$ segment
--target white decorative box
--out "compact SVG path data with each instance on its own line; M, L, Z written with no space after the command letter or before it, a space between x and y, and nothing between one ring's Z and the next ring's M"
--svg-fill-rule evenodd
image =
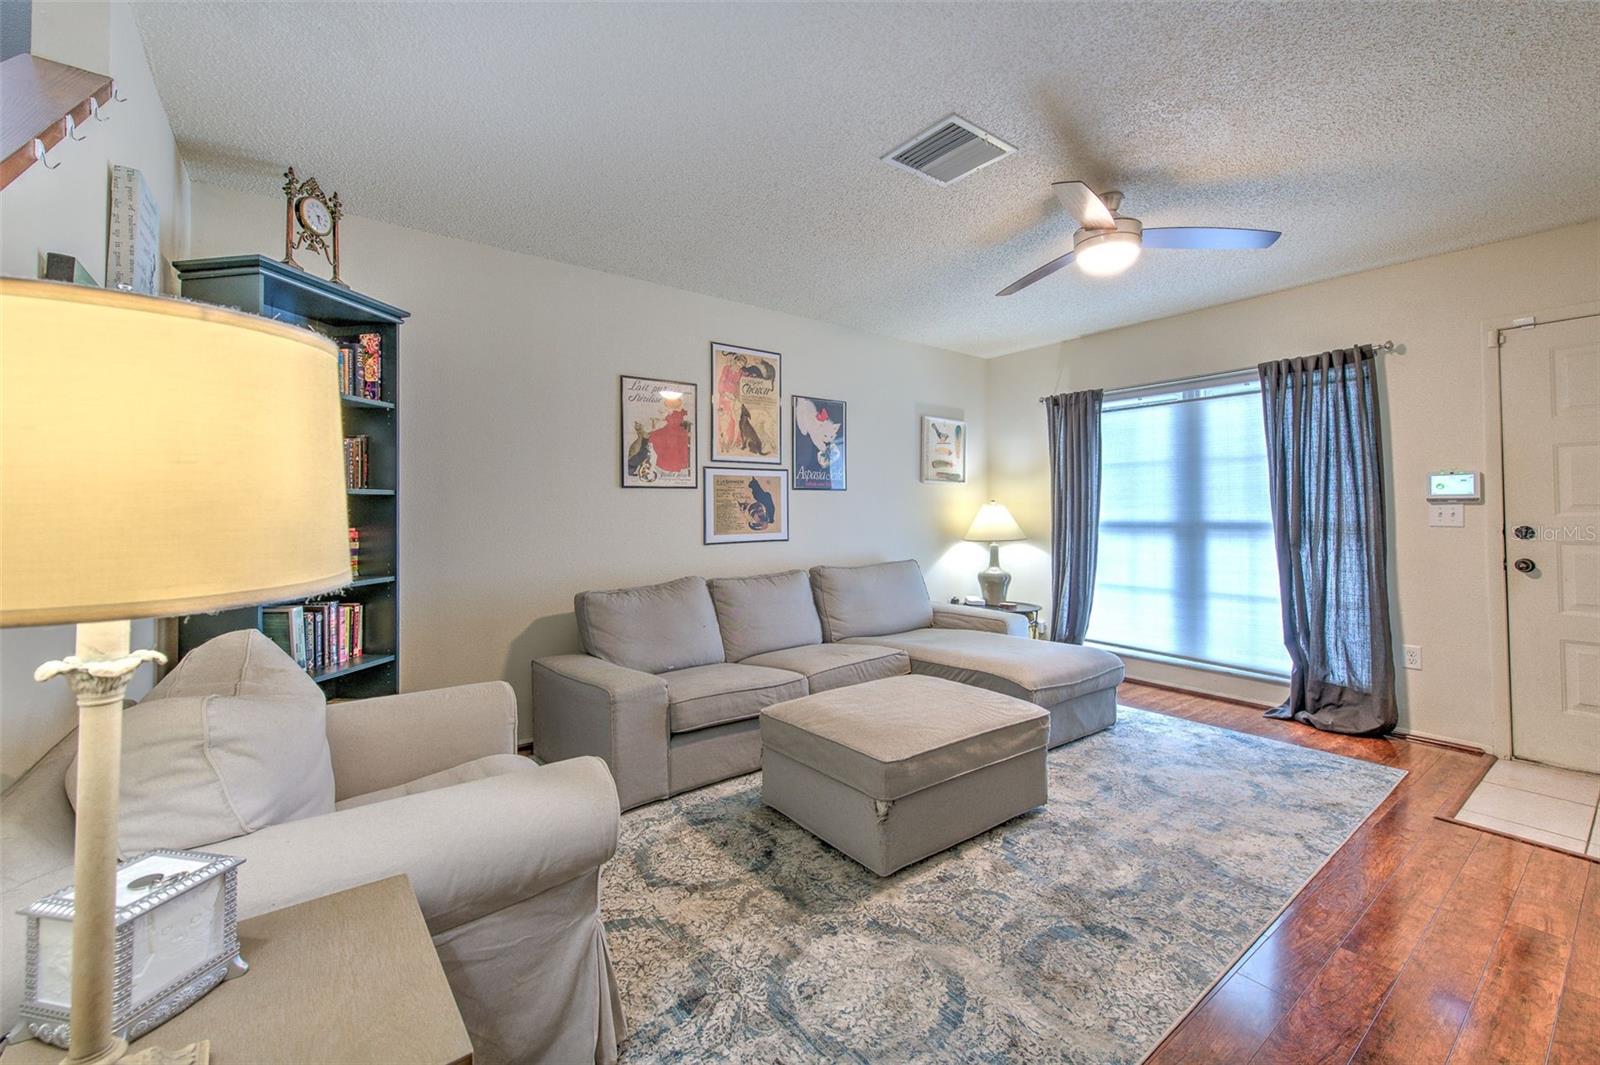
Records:
M237 868L244 859L193 851L152 850L123 863L117 870L113 994L113 1031L131 1041L172 1018L224 980L248 969L239 952L237 928ZM71 960L73 889L69 886L19 911L28 918L24 995L19 1012L31 1036L66 1049L70 1039Z

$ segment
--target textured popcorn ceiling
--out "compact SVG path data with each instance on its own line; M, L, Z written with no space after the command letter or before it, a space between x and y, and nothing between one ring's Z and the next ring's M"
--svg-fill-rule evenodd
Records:
M157 2L138 5L138 22L172 123L195 179L272 192L286 163L338 190L359 215L986 356L1600 216L1600 4L1457 3L809 5L263 4ZM1281 228L1279 245L1265 252L1149 252L1121 278L1093 279L1068 269L1007 300L992 293L1069 247L1073 226L1054 202L1048 184L1072 177L1126 192L1125 210L1150 226L1200 224ZM1020 148L1018 154L945 189L881 163L879 156L954 111Z

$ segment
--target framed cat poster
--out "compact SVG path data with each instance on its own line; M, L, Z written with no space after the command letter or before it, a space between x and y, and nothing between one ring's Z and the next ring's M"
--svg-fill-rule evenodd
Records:
M711 342L712 420L711 461L782 465L780 354Z
M846 405L844 401L801 396L794 396L791 423L794 438L793 487L797 490L821 490L842 491L847 489L847 444L845 427Z
M625 488L697 488L697 393L695 384L660 379L622 375L620 381L621 486Z
M921 420L921 480L926 483L964 483L966 479L966 426L964 421L924 415Z
M751 542L784 541L789 540L789 484L787 472L781 469L770 470L746 467L722 467L706 466L705 470L704 513L704 543L708 545Z

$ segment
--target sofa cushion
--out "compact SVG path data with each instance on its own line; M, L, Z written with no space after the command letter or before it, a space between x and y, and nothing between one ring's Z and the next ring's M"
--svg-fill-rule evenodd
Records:
M180 849L201 846L280 823L332 812L334 808L334 785L325 724L325 700L317 686L278 646L257 630L242 630L217 637L191 652L144 700L124 713L118 847L124 856L159 847ZM64 774L69 800L76 804L76 757Z
M1046 746L1049 714L1035 705L1004 695L925 676L901 676L819 694L765 710L760 717L763 749L776 752L878 800L894 800L961 775Z
M722 642L712 601L704 578L692 576L656 585L605 591L587 591L575 596L575 612L584 649L591 655L644 672L656 673L725 661Z
M430 774L402 784L351 797L336 803L336 810L344 810L457 785L509 773L521 772L535 764L520 754L504 753L481 757L441 771Z
M992 633L957 629L923 629L858 641L899 648L909 653L913 673L933 676L1018 697L1048 707L1121 683L1125 669L1118 656L1098 649Z
M741 664L724 663L672 671L660 675L668 689L670 733L680 733L756 717L764 707L807 695L805 677L789 671Z
M914 559L855 567L819 566L811 570L814 596L825 640L836 642L855 637L868 637L926 627L932 623L932 605L918 564Z
M904 651L862 643L838 644L828 643L773 651L745 659L741 664L788 670L806 676L808 691L814 693L897 675L907 674L910 670L909 658Z
M716 578L708 583L715 609L726 659L731 662L738 662L766 652L822 643L822 633L808 575L804 570L740 578Z

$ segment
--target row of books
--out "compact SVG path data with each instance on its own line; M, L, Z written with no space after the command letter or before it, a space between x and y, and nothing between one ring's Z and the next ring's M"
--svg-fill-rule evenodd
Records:
M382 368L381 335L377 333L363 333L353 340L345 339L337 341L340 388L342 394L375 400L382 398Z
M331 601L264 608L263 613L263 632L293 658L300 667L315 675L344 666L363 653L363 604Z
M360 575L360 536L359 529L351 526L348 531L348 537L350 558L351 579L358 579Z
M356 489L368 488L369 460L368 436L363 435L344 438L344 454L345 472L347 488Z

